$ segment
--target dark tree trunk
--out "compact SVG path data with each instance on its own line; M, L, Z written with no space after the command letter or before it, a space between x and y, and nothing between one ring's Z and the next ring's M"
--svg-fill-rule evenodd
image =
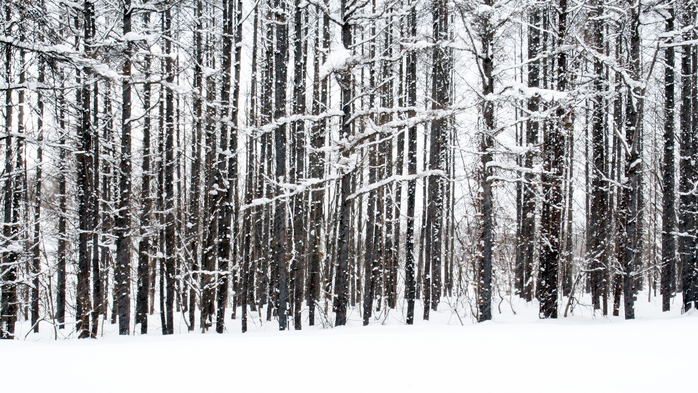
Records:
M239 121L238 117L239 109L239 100L241 85L241 58L242 52L243 10L242 1L238 0L235 7L234 28L235 26L235 51L233 73L233 86L231 116L231 120L232 128L230 138L230 154L228 160L228 179L229 185L227 198L230 212L228 235L231 243L231 253L230 260L234 271L238 272L234 277L233 287L238 295L236 299L243 295L239 286L239 271L238 252L240 247L237 242L238 236L239 203L238 194L239 183L238 176L238 141ZM232 317L234 319L236 315L238 300L233 304Z
M163 84L160 84L159 92L158 119L157 153L155 162L157 163L157 186L156 220L158 224L157 249L157 257L155 262L157 266L155 270L158 277L159 306L160 310L161 330L163 335L168 334L165 304L165 255L166 251L165 246L165 231L164 227L165 221L165 201L164 184L165 180L164 167L165 113L165 102L162 98L165 94L165 88ZM164 62L162 58L160 61L160 74L164 76ZM164 20L164 14L161 12L161 21Z
M92 188L93 192L90 196L90 204L92 207L92 224L93 232L91 236L92 244L91 251L92 255L91 257L92 263L91 267L92 275L92 306L91 315L92 319L91 334L92 337L97 337L99 325L99 317L102 313L103 302L104 298L102 288L99 248L100 233L102 229L100 226L101 217L100 206L100 178L101 174L100 161L100 150L99 131L100 127L99 118L99 80L95 78L93 86L92 114L93 144L92 160L93 158Z
M485 99L482 103L482 114L484 122L480 145L482 171L480 181L482 189L481 212L483 218L482 239L482 253L479 261L478 306L478 322L492 319L491 307L492 253L494 227L491 171L489 164L492 160L492 149L494 145L493 134L495 126L494 102ZM486 97L494 93L494 55L493 51L495 28L488 19L483 18L479 21L481 25L481 63L483 72L482 79L482 95ZM493 0L486 0L485 4L491 7L493 4Z
M621 179L626 175L622 169L626 153L621 153L620 147L622 142L623 132L625 132L625 115L623 108L627 96L625 92L621 73L615 72L612 122L613 132L610 138L611 145L609 149L609 174L610 178L609 187L609 223L612 227L608 232L614 233L614 236L609 237L608 250L609 260L615 257L619 265L623 263L625 256L625 247L627 240L626 232L627 220L627 201L624 190L619 186L625 182ZM623 287L622 266L619 266L621 274L613 274L609 279L610 289L613 293L613 316L619 316L620 312L621 294ZM620 33L615 40L615 59L621 66L626 66L624 56L625 51L622 44L623 37Z
M306 201L307 193L303 192L294 196L292 218L294 222L294 246L295 252L292 263L293 297L294 330L300 330L302 325L302 305L304 284L303 275L306 256L305 239L305 234L307 230L306 209ZM294 13L294 56L295 62L293 88L293 113L301 117L305 115L306 107L305 103L306 95L306 68L307 64L306 43L306 38L303 33L308 30L303 28L306 21L305 12L300 6L300 0L295 0ZM292 134L293 154L291 161L293 166L290 172L290 182L294 184L306 177L305 168L305 121L301 119L292 123L293 130Z
M363 308L363 326L368 325L372 312L375 293L377 274L379 267L380 242L381 238L380 225L379 221L382 212L380 208L380 197L377 190L373 189L368 194L367 206L366 251L364 267ZM370 139L372 146L368 146L369 164L368 184L372 184L381 179L377 179L379 164L377 160L378 153L375 144L375 136ZM369 105L373 106L373 102ZM375 207L378 203L379 207Z
M543 244L540 259L540 310L539 314L541 318L557 318L558 276L558 267L561 261L562 251L562 228L564 205L563 182L564 177L566 132L570 131L570 109L561 103L556 110L556 119L546 132L543 149L542 193L545 197L541 215ZM563 47L567 28L567 0L560 0L559 7L558 35L556 45L558 49ZM557 90L563 92L567 90L567 60L565 52L560 52L557 56L556 72L558 81Z
M696 110L694 106L696 90L694 75L696 71L695 56L696 47L688 43L682 46L681 81L682 89L681 93L682 103L680 111L680 125L681 135L680 146L679 221L679 254L682 262L681 277L681 285L683 293L683 302L684 310L688 311L694 304L698 295L696 284L697 277L696 266L698 259L695 253L696 249L696 216L698 208L698 201L694 189L697 178L696 158L698 154L698 145L695 134L694 114ZM687 3L682 11L682 21L684 26L688 26L693 23L695 16L695 7ZM683 35L683 41L690 41L695 39L694 33L686 31Z
M37 130L38 128L36 160L37 161L34 206L34 229L32 249L32 273L34 276L32 283L31 305L32 315L31 323L35 333L39 333L39 307L41 263L41 214L42 192L43 141L44 109L43 95L41 90L37 88ZM39 58L39 73L37 81L40 87L45 83L45 63L43 58Z
M663 179L663 189L662 238L661 290L662 298L662 311L669 311L672 296L675 290L676 254L676 238L675 234L676 228L675 193L675 122L674 118L675 112L675 48L670 44L674 41L669 39L664 51L665 57L665 65L664 72L665 76L664 105L664 160L662 169ZM665 31L671 35L675 29L675 12L673 8L668 8L669 15L666 20Z
M200 276L198 272L200 270L201 234L201 157L202 151L201 147L203 128L202 111L203 89L203 60L202 33L203 1L197 0L195 12L196 18L196 26L194 34L194 55L195 59L194 70L194 85L193 110L194 114L192 140L192 163L191 170L192 178L190 186L192 194L190 201L189 213L188 238L191 239L189 248L190 252L189 259L192 272L190 278L189 303L189 320L188 327L189 331L193 331L196 324L197 295L201 288L199 284Z
M566 229L563 235L565 239L565 248L564 257L560 264L563 270L557 273L562 277L558 282L562 283L563 296L571 296L573 282L572 273L574 254L573 233L574 189L574 120L575 114L573 109L568 105L559 108L563 110L558 116L567 141L566 170L567 179L566 190L567 194L565 210L566 217ZM568 53L563 50L558 56L557 62L559 75L558 80L558 91L569 91L572 83L569 70ZM569 8L567 0L561 0L560 4L559 29L560 33L557 47L562 48L567 40Z
M308 288L309 326L315 325L315 311L317 303L320 299L320 280L322 256L320 247L324 224L323 206L324 190L320 188L312 191L310 221L312 227L309 238L308 255ZM318 26L316 42L316 46L318 53L314 58L313 64L314 72L314 91L314 95L318 97L313 100L313 114L317 116L323 111L328 110L329 76L319 79L319 65L325 63L330 44L329 15L323 12L322 29ZM309 158L311 177L315 179L320 179L324 177L324 153L320 150L325 144L325 137L328 125L327 120L320 120L314 124L310 138L312 147Z
M232 224L232 205L233 195L237 190L236 185L231 180L232 169L230 164L237 159L235 154L236 148L236 130L229 132L229 124L236 124L237 112L236 108L231 116L230 108L232 73L232 64L234 12L235 5L234 0L223 0L223 43L221 97L220 103L221 111L221 119L220 146L216 176L216 205L219 206L218 213L218 242L217 299L216 332L223 333L225 325L225 313L228 297L228 289L230 280Z
M165 65L165 79L167 83L165 90L165 130L164 185L165 221L164 236L165 240L164 267L164 276L166 283L165 310L161 310L165 313L164 334L173 334L175 282L175 267L177 251L175 240L175 219L174 168L175 163L174 156L174 92L172 88L174 81L173 57L169 56L172 52L172 27L171 8L167 7L164 12L164 29L166 58Z
M66 273L67 251L68 240L67 236L67 219L65 213L67 206L67 182L66 175L67 167L66 163L67 159L66 138L68 131L66 128L66 105L64 96L65 88L64 80L61 80L61 90L58 98L59 126L59 161L58 165L59 169L58 180L58 204L60 212L58 219L58 226L57 267L56 312L55 317L59 329L64 329L66 304Z
M401 235L402 199L402 195L403 181L399 180L395 183L394 198L394 208L393 215L394 219L392 237L393 244L389 269L390 282L388 296L388 306L393 309L397 306L398 294L397 290L398 286ZM399 178L404 177L404 157L405 137L406 131L405 127L401 127L398 131L396 143L395 175ZM404 69L401 62L398 73L398 95L397 106L402 109L405 105L404 94ZM388 55L393 56L392 46ZM391 108L393 106L392 97L390 101Z
M12 122L13 110L12 97L13 89L8 88L5 92L5 131L5 148L6 158L4 172L6 174L4 184L4 216L3 235L5 239L3 246L10 250L16 231L13 224L13 205L14 181L13 154ZM17 287L15 283L17 276L17 269L16 264L17 256L15 251L9 250L2 255L2 275L0 279L2 286L2 296L0 300L0 339L13 339L17 314ZM9 43L5 45L5 86L11 86L12 64L12 47ZM5 20L7 28L6 35L11 37L10 22L12 18L11 3L7 2L5 6L6 13Z
M341 174L340 187L338 198L340 205L339 216L338 239L337 269L335 279L335 291L337 302L335 321L336 326L346 325L346 321L348 297L348 287L347 282L349 270L349 243L351 234L350 221L351 200L349 200L351 177L352 172L348 166L340 168ZM343 69L336 76L341 92L341 106L343 113L340 126L340 137L348 140L352 133L352 114L353 88L351 70ZM352 26L350 22L351 12L347 0L341 0L341 34L342 44L350 51L353 45ZM341 152L343 159L348 160L350 153L349 147L344 147Z
M267 303L267 313L266 318L269 322L276 308L276 279L274 275L275 270L273 260L274 247L270 243L273 209L272 203L258 208L262 223L260 230L261 234L260 238L263 250L260 250L261 279L260 286L260 304ZM273 22L269 18L270 11L267 11L267 17L263 24L266 35L264 41L264 59L262 73L260 112L260 120L262 125L269 125L272 120L274 79L273 74L274 52L273 38L274 32ZM260 172L258 193L267 198L272 198L275 192L271 184L264 177L273 177L273 159L272 132L263 132L261 139L261 149L260 160L263 168ZM271 7L271 0L267 5L269 10Z
M17 143L15 153L16 164L14 170L13 215L13 225L15 228L14 238L18 261L25 265L26 261L24 257L27 251L25 247L28 234L25 225L28 220L25 214L27 211L27 188L26 165L26 129L24 120L25 116L25 104L26 90L25 86L26 80L26 73L25 69L26 65L26 51L22 48L19 52L19 65L18 63L19 77L18 99L17 103L18 109L17 134L16 139ZM25 306L20 307L20 301L24 306L29 302L26 296L26 291L20 286L15 283L18 293L17 306L17 310L21 312L26 320L28 311ZM19 38L23 42L25 38L22 31Z
M181 99L181 95L177 95L175 103L175 130L174 147L175 155L174 164L176 169L175 210L175 218L176 248L178 251L176 255L175 264L176 279L175 282L175 311L185 313L188 307L186 285L185 278L188 267L184 266L183 253L184 246L183 242L184 228L183 210L186 205L186 198L184 190L186 186L182 176L182 137L181 116L182 112ZM177 76L176 85L180 85L180 77L181 73L179 64L179 60L176 61L174 71Z
M141 334L147 334L148 326L149 298L150 287L155 284L150 281L151 227L151 213L153 200L151 192L151 182L152 178L151 167L151 86L150 79L151 55L146 55L144 63L144 76L145 80L143 96L143 105L145 112L143 123L143 141L142 178L141 193L142 207L140 219L140 232L141 238L139 242L138 251L136 310L135 322L141 324ZM145 12L143 22L147 29L150 23L150 12Z
M93 148L93 133L91 121L91 90L88 84L92 74L87 67L82 71L82 82L80 90L81 114L81 120L79 132L80 143L77 158L78 173L77 178L78 183L79 235L76 308L77 330L79 338L90 338L90 316L91 306L89 285L91 257L88 243L92 236L94 222L92 201L94 177L94 161L92 156ZM94 35L94 4L86 0L83 7L84 39L85 52L89 56L92 51L92 39Z
M207 93L206 101L205 138L205 159L204 163L206 183L204 195L205 199L204 219L205 239L202 262L201 285L202 292L201 305L201 327L204 332L212 326L214 313L216 286L215 275L217 250L215 246L218 233L218 211L219 207L216 203L219 191L216 185L216 164L217 154L215 123L216 112L215 97L215 82L212 75L207 75L206 80L206 89ZM215 68L215 58L210 37L207 37L206 46L206 65L210 68Z
M383 212L382 205L382 189L373 189L369 192L367 203L366 252L364 266L363 309L363 326L368 325L373 312L373 302L376 296L378 274L382 260L382 216ZM375 143L379 135L370 137L370 146L367 147L369 159L368 183L373 184L382 179L382 152L378 149L383 143ZM376 88L376 67L370 67L368 73L370 94L368 98L368 104L371 108L375 106L375 96L373 92ZM376 59L376 43L370 41L368 57L372 59ZM377 21L373 20L370 26L369 35L375 38ZM362 69L361 76L361 84L364 84L365 75ZM372 12L376 12L376 4L375 0L372 3ZM362 55L364 50L362 44ZM361 40L363 41L363 34Z
M623 197L626 208L627 219L625 231L626 237L626 243L624 247L623 270L623 288L625 319L634 319L634 312L635 282L634 271L642 255L640 212L642 210L640 194L642 190L642 175L643 171L642 158L643 143L642 138L642 114L644 90L638 86L634 86L629 89L630 95L627 105L626 116L626 142L630 149L626 154L626 169L625 176L627 183L624 189ZM640 15L640 2L636 5L630 2L630 56L629 61L630 75L633 80L639 83L641 78L640 71L640 37L639 33Z
M122 97L122 123L119 190L119 212L116 219L117 247L115 277L117 281L119 316L119 335L130 335L130 271L131 255L130 250L131 244L131 225L130 208L131 186L131 59L133 48L132 41L128 41L123 66ZM130 0L125 0L123 18L123 35L131 32L132 9Z
M101 196L97 202L101 215L101 225L99 233L100 241L95 246L101 254L99 266L99 272L101 276L100 296L101 302L99 313L101 313L106 320L107 316L107 303L109 268L112 264L111 240L111 236L114 232L114 216L117 214L114 209L115 203L113 196L115 193L113 189L113 178L116 174L111 171L115 161L114 153L113 128L113 117L111 95L111 83L107 79L106 84L107 91L105 97L105 101L103 115L106 120L106 124L102 127L103 140L100 144L105 145L105 156L101 158L101 173L96 173L95 187L101 186ZM99 256L93 251L95 259ZM99 182L101 176L102 182ZM118 309L117 305L114 309Z
M428 202L426 210L427 216L426 220L427 229L426 233L427 251L425 273L431 283L431 288L427 289L425 283L425 319L428 319L428 306L436 311L439 303L441 292L442 247L443 239L444 196L447 146L448 136L450 129L450 119L441 114L431 125L430 142L429 167L430 171L439 171L439 174L432 174L428 179ZM449 38L449 20L448 3L444 0L433 0L433 38L436 45L433 50L432 89L432 110L447 110L450 104L451 78L451 62L449 48L444 45ZM431 299L426 298L431 294Z
M408 149L407 153L408 167L408 173L411 177L407 186L407 224L405 246L406 253L405 272L406 276L405 280L407 305L406 323L411 325L414 321L414 305L416 297L415 266L414 246L415 242L415 218L416 184L417 158L417 128L415 124L408 127ZM406 87L408 111L408 117L412 118L416 115L417 77L417 54L415 50L411 50L406 53ZM416 4L411 1L408 17L408 31L409 39L414 42L417 38Z
M522 248L521 273L517 285L521 290L520 294L527 301L531 301L533 297L533 271L535 248L536 218L536 176L532 171L535 163L540 123L535 118L539 117L540 103L540 96L536 95L528 99L527 109L533 118L526 122L526 136L525 141L526 151L524 157L524 167L527 168L524 175L522 210L521 215L522 224L521 237ZM532 88L540 88L540 73L541 61L539 57L541 46L541 9L533 9L530 16L530 25L528 29L528 86Z
M284 331L287 327L289 299L288 280L288 263L286 219L286 212L288 201L284 196L285 191L282 185L286 178L286 153L287 147L286 122L277 123L274 133L275 155L275 180L280 183L276 188L277 199L274 217L274 268L278 270L276 276L278 287L278 311L279 329ZM285 110L286 100L287 61L288 57L287 24L285 13L285 3L280 0L274 0L276 27L276 45L274 53L274 81L275 87L274 112L273 116L275 121L282 119L286 114Z
M563 296L571 296L573 285L574 238L573 216L574 208L574 153L575 149L574 142L574 112L570 110L567 114L568 122L566 122L568 127L567 134L567 146L568 150L567 155L567 196L566 203L565 258L563 264L563 271L559 273L561 277Z
M395 302L395 289L393 284L395 280L396 272L394 262L394 258L397 253L395 249L396 239L394 229L395 225L394 218L399 219L399 212L396 218L395 209L398 203L395 194L394 186L400 183L392 181L384 187L385 201L384 228L385 243L383 249L384 253L383 260L383 283L382 304L393 309ZM392 17L388 17L385 33L385 48L381 55L381 86L380 91L381 99L380 106L384 111L379 116L379 125L385 125L392 120L392 115L389 110L394 106L393 87L394 74L392 57L393 53L392 48ZM396 162L393 158L393 131L382 131L382 157L384 169L384 179L391 179L393 175L393 170ZM394 10L388 9L389 14Z
M608 184L606 170L606 127L605 118L606 114L605 93L605 67L601 59L597 56L593 63L593 97L591 141L592 147L592 159L590 164L589 175L591 179L589 218L587 225L589 240L587 247L587 257L589 261L589 279L594 310L601 309L601 297L605 299L606 275L606 233L608 226ZM600 17L603 13L603 3L596 0L591 9L592 23L592 48L600 57L604 52L604 22Z
M243 225L242 236L244 237L242 274L241 321L241 329L244 334L247 330L248 314L248 304L255 308L254 297L254 278L255 272L254 263L255 250L262 246L259 241L261 235L258 230L261 223L256 213L256 208L251 206L253 198L259 189L255 183L258 178L260 166L256 162L255 154L257 145L257 135L250 135L247 139L247 172L244 203L246 207L243 214ZM257 128L259 124L257 117L257 82L258 64L257 60L258 44L259 16L259 5L254 9L253 42L251 65L250 102L249 122L252 127ZM261 199L261 194L256 197ZM254 246L252 241L254 235Z
M430 285L427 285L428 274L425 274L428 268L425 256L427 247L425 239L426 239L426 217L427 203L429 190L427 189L428 181L424 180L422 186L422 217L421 217L419 242L417 274L417 298L422 298L426 301L431 299L429 295L422 293L422 290L429 291ZM428 167L428 154L429 150L428 145L428 133L425 125L425 130L423 138L423 171L426 172Z

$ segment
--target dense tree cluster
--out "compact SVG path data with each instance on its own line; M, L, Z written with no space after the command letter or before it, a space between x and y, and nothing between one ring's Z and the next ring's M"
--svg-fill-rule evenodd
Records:
M119 334L157 330L172 335L177 320L185 320L189 329L225 331L226 318L241 318L244 333L252 312L284 329L313 325L346 325L352 312L367 325L392 313L412 325L419 304L425 320L441 306L466 310L478 321L491 320L494 302L516 295L540 305L540 318L557 318L590 299L592 309L634 319L634 302L642 287L653 297L659 288L665 312L679 291L686 311L698 303L698 191L698 54L695 1L575 0L264 0L253 2L238 0L3 1L0 25L2 118L0 145L5 154L1 182L2 234L0 238L0 336L13 339L17 320L29 320L33 330L52 325L82 338L97 337L104 320L118 325ZM148 315L160 315L160 327L148 326Z

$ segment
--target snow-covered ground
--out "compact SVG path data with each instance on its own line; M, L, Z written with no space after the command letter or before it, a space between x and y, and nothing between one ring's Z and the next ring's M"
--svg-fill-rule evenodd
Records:
M0 392L7 392L248 392L636 392L698 391L696 368L698 364L698 313L680 314L678 298L671 313L661 313L657 298L648 303L646 298L637 302L637 319L629 322L617 317L594 316L588 308L576 307L574 316L557 320L538 320L535 303L502 304L502 314L495 313L493 321L476 325L468 316L461 321L445 304L427 323L418 318L415 326L401 325L402 315L390 316L363 328L355 311L348 327L328 329L304 327L302 331L277 332L275 323L251 326L248 334L239 334L239 322L228 320L229 334L182 333L163 338L158 332L144 336L119 337L112 326L106 324L104 336L97 340L53 339L49 324L39 335L29 334L13 341L0 341ZM150 322L155 329L159 324L155 315Z

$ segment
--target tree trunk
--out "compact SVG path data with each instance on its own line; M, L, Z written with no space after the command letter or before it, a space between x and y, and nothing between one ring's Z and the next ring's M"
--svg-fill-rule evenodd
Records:
M92 186L93 191L90 197L90 204L92 207L92 224L93 232L91 235L92 245L91 249L92 257L91 255L92 264L91 268L92 274L92 307L91 314L92 318L91 337L97 337L99 325L99 317L102 312L102 308L104 301L100 262L99 247L100 233L102 229L100 226L101 217L100 206L100 178L101 174L100 159L99 123L99 80L95 79L93 83L93 91L92 110L93 148L92 157L93 161Z
M84 68L81 75L82 79L80 88L81 116L81 122L79 131L80 143L77 158L78 173L77 177L78 187L79 229L78 261L77 282L76 312L77 326L78 338L90 338L90 314L91 308L89 284L91 259L88 243L92 236L93 226L93 214L92 197L94 190L93 185L94 163L92 155L93 149L93 133L91 121L91 91L89 83L91 72L88 68ZM84 39L85 53L89 56L92 50L92 39L94 35L94 4L86 0L83 7Z
M479 262L478 304L478 322L492 319L491 308L492 252L494 229L493 211L491 170L488 165L492 160L492 149L494 145L493 133L495 126L494 103L490 100L482 100L482 112L484 123L484 128L482 132L480 148L482 171L480 181L482 190L481 209L483 220L482 236L481 240L482 246L482 252ZM481 22L481 43L482 47L481 57L483 74L482 79L482 96L486 97L494 93L494 55L493 51L495 28L490 21L483 18ZM486 0L485 5L492 7L493 0Z
M130 287L131 237L130 199L131 195L131 81L131 70L132 42L128 41L123 66L122 97L122 124L121 145L119 194L119 213L116 220L117 244L116 269L115 269L118 293L119 321L119 335L130 335ZM132 9L130 0L125 0L123 18L123 35L131 32Z
M338 239L337 269L335 279L335 291L337 302L337 307L335 313L335 326L341 326L346 325L348 290L347 281L349 269L349 242L351 234L350 221L351 200L348 199L350 191L351 175L352 171L348 164L339 169L342 174L338 199L340 205L339 216ZM340 126L340 138L348 140L352 133L352 115L353 87L351 69L342 69L336 76L340 89L342 114ZM345 49L351 51L353 44L352 26L350 22L351 11L347 0L341 0L341 40ZM350 154L349 146L341 150L342 159L348 161Z
M286 151L287 147L286 122L282 121L276 127L274 132L275 154L275 179L279 184L276 188L277 199L274 217L274 231L275 237L273 262L278 272L277 278L278 282L278 311L279 329L284 331L287 327L289 294L288 285L288 258L286 232L286 212L288 201L284 196L286 192L282 186L286 181ZM274 5L276 25L276 46L274 54L274 81L275 87L274 112L273 117L276 122L285 117L287 68L286 64L288 57L287 26L285 11L285 3L280 0L274 0Z
M58 168L59 172L58 177L58 204L60 212L58 219L58 241L56 261L57 267L56 311L55 318L58 323L58 328L63 330L65 321L66 297L66 273L67 251L68 240L67 236L67 219L65 214L67 207L67 177L66 175L67 167L66 163L67 159L66 138L68 131L66 128L66 105L64 96L65 88L64 75L61 73L61 90L58 98L59 128L59 159Z
M143 141L142 178L141 193L142 207L140 219L140 233L141 237L138 248L136 311L135 322L141 324L141 334L147 334L148 327L149 295L151 285L155 285L150 280L151 227L151 214L153 199L151 192L151 182L152 178L151 167L151 96L150 69L152 59L150 55L146 55L144 61L144 80L143 105L145 112L143 123ZM150 23L150 12L145 12L143 23L148 31Z
M302 306L304 283L303 276L306 257L305 238L304 234L307 229L306 210L305 211L307 193L303 192L294 196L292 217L294 221L293 227L294 233L294 246L295 252L292 263L293 297L294 330L300 330L302 323ZM295 0L294 13L294 55L293 108L293 114L303 117L306 111L305 101L306 97L306 68L307 64L306 39L303 33L307 15L301 7L300 0ZM292 123L293 130L292 134L293 156L291 160L293 166L290 171L291 177L290 182L294 184L305 178L305 122L302 118Z
M261 223L256 213L256 207L251 206L253 198L259 189L256 183L260 166L256 164L255 155L258 135L248 135L247 142L247 175L244 202L246 206L243 215L244 227L242 233L244 240L242 273L241 324L241 329L244 334L247 330L248 314L248 304L255 308L254 297L254 278L255 270L252 266L256 263L254 250L262 246L259 242L261 234L258 230ZM258 66L257 57L258 47L259 5L254 9L253 41L251 69L249 126L256 129L259 124L257 117L257 78ZM252 240L254 234L254 245ZM260 194L257 198L261 198Z
M320 281L322 257L320 247L324 224L323 204L325 192L320 188L312 191L311 200L310 224L312 228L309 236L309 245L307 250L308 270L308 289L309 325L313 326L315 322L315 312L316 306L320 299L321 281ZM319 115L328 108L328 91L329 75L320 80L319 73L319 65L325 63L330 44L329 15L323 13L321 28L319 23L316 36L316 54L313 59L314 79L314 96L318 96L313 101L313 115ZM312 129L311 140L312 149L309 155L310 174L313 179L322 179L324 175L324 153L320 150L325 144L328 122L323 119L315 123Z
M692 64L694 47L690 44L684 44L682 48L681 71L681 94L682 102L680 110L680 151L679 216L679 235L678 242L682 268L681 275L681 283L683 294L683 302L686 309L690 308L694 297L691 284L691 267L695 265L696 257L694 253L696 243L694 236L696 221L694 216L696 199L692 192L696 175L696 168L693 160L696 150L696 142L693 133L693 101ZM684 26L692 24L691 5L685 4L682 13L682 21ZM693 38L691 32L683 32L683 41L689 41Z
M623 262L623 278L625 319L634 319L635 276L634 271L642 255L640 223L640 212L643 208L640 204L640 198L643 168L642 161L643 142L642 137L642 113L644 91L638 86L629 87L630 94L627 105L626 116L626 142L630 149L626 154L626 171L625 176L627 183L624 190L624 203L627 207L626 238L625 250ZM630 2L630 57L629 61L630 75L633 80L639 83L641 78L640 71L640 37L639 33L640 15L640 3L634 4Z
M540 259L540 310L539 314L541 318L557 318L558 284L558 268L561 262L562 250L562 229L564 205L563 183L565 160L565 149L566 133L571 131L570 115L571 109L564 103L558 103L555 122L548 129L545 136L543 154L542 193L545 197L541 215L543 243ZM566 36L567 22L567 0L560 0L559 7L558 35L556 45L558 50L563 47ZM557 90L563 92L567 91L567 62L566 53L562 51L557 55L556 73L558 81Z
M175 282L175 267L177 251L175 241L175 222L174 167L175 163L174 158L174 92L172 88L174 81L174 74L172 52L172 27L171 8L167 7L164 12L164 30L166 59L165 64L165 78L166 82L165 93L165 141L164 174L165 222L164 235L165 239L164 268L164 274L166 282L165 310L161 310L165 313L165 327L164 334L173 334Z
M526 121L526 150L524 160L524 165L527 169L524 174L522 216L522 271L518 285L522 290L521 295L527 301L531 301L533 297L533 272L535 249L536 219L536 176L533 172L538 144L538 135L540 124L536 118L540 115L540 96L536 95L528 99L527 108L533 118ZM540 88L540 72L541 62L540 58L541 40L541 9L533 9L530 16L531 21L528 30L528 86L532 88Z
M5 141L6 158L4 171L6 175L4 183L4 216L3 235L5 239L4 247L9 250L2 254L2 275L0 279L2 286L2 296L0 300L0 339L13 339L17 314L17 288L15 282L17 278L17 269L16 265L17 257L16 253L11 246L15 236L15 229L13 223L13 207L12 203L14 188L13 182L14 178L13 157L12 119L13 113L12 95L13 89L8 88L5 92L5 133L7 137ZM5 86L11 86L12 64L12 47L9 43L5 45ZM6 15L5 19L7 28L6 35L13 36L9 26L12 18L11 3L5 5Z
M425 320L429 316L427 308L430 306L436 312L439 303L441 292L442 247L443 239L442 229L444 212L444 193L446 174L446 144L449 139L447 136L450 131L450 120L444 115L440 115L436 120L432 121L430 137L429 170L434 171L439 171L439 174L428 176L428 198L426 223L427 227L426 235L427 251L425 273L431 283L431 288L425 288ZM433 38L436 45L433 50L432 89L432 110L447 110L450 104L450 96L451 61L448 48L445 43L449 40L449 20L448 5L445 0L433 0ZM426 298L431 294L431 299Z
M234 0L223 0L222 4L223 12L223 41L222 64L222 75L220 105L221 111L221 123L220 141L216 175L216 199L215 203L218 207L218 243L217 250L218 254L217 285L217 307L216 330L219 334L224 331L225 318L224 316L228 298L228 291L230 276L231 239L232 209L231 203L233 191L229 176L229 155L233 155L232 140L228 125L231 121L230 112L230 100L232 73L232 52L234 15Z
M674 193L676 185L675 172L675 160L674 151L676 142L674 118L675 110L675 76L674 72L675 58L673 39L669 38L664 53L664 162L662 168L662 176L664 183L662 198L662 263L661 267L662 281L661 291L662 295L662 311L669 311L671 307L671 299L674 295L676 278L676 219L676 197ZM666 19L666 32L672 35L674 31L674 7L669 7L669 15Z
M273 257L274 247L270 244L271 230L273 219L273 205L272 203L259 207L262 224L260 229L262 246L265 251L260 250L261 259L260 263L262 272L261 283L260 304L267 303L267 313L266 318L269 322L276 308L276 279L274 275L274 268ZM265 45L263 50L264 58L262 73L260 112L260 120L262 125L269 125L272 121L272 115L274 78L273 74L274 52L273 38L274 32L273 22L270 17L271 0L267 4L267 16L263 24L267 36L262 41ZM275 192L270 182L265 180L265 176L273 177L273 166L272 137L271 132L263 132L261 139L261 148L260 161L263 166L258 181L260 186L258 193L267 198L272 198Z
M35 333L39 333L39 307L41 263L41 214L42 192L43 141L44 108L43 95L41 90L37 88L37 125L38 133L37 140L38 144L37 148L36 157L37 164L36 171L36 179L34 205L34 229L32 251L32 272L34 276L33 282L31 303L32 315L31 323ZM39 70L38 81L39 87L43 87L45 80L45 63L43 59L39 59Z
M592 135L592 158L590 172L591 181L589 219L587 230L589 234L589 241L587 245L587 256L589 260L589 276L593 306L595 310L601 309L601 299L604 295L606 263L606 233L608 221L608 184L606 170L606 129L605 120L606 112L604 79L605 75L605 67L600 57L604 52L604 22L600 17L603 13L603 3L597 0L592 6L591 11L592 21L592 48L598 56L594 60L593 68L594 78L593 82Z
M216 287L215 275L217 252L215 245L218 234L218 211L219 207L216 203L219 192L216 181L216 154L217 148L216 143L215 118L217 114L215 102L215 83L213 75L207 75L206 80L206 89L207 93L206 100L205 141L205 159L204 163L206 183L204 195L205 199L205 223L205 239L202 263L201 287L202 291L201 308L201 327L204 332L211 327L214 314ZM215 68L215 58L210 37L206 38L206 65L210 68Z
M417 125L410 125L408 129L408 149L407 153L408 167L408 173L411 177L407 186L407 222L405 250L406 257L405 268L405 279L407 306L406 324L411 325L414 321L414 305L416 297L415 266L414 246L415 242L415 217L416 185L417 157ZM407 104L409 108L407 114L411 119L416 115L417 79L417 54L415 50L411 50L407 52L406 67L406 82ZM408 18L408 32L409 38L413 43L417 38L417 27L416 6L415 2L411 0Z

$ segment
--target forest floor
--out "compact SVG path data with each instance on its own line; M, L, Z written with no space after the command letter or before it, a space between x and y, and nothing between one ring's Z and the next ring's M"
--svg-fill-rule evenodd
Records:
M46 323L39 334L28 333L28 323L19 324L19 340L0 342L0 392L188 392L552 392L654 392L691 391L696 388L698 312L680 314L680 294L674 301L671 312L661 313L660 299L647 300L647 294L641 294L637 303L636 320L626 321L621 317L594 315L588 306L577 306L570 317L556 320L538 320L536 302L502 301L500 314L495 301L493 321L477 324L471 318L458 315L444 301L428 322L422 321L420 309L414 326L406 326L402 315L394 312L363 328L357 310L350 315L349 326L339 328L305 327L300 331L278 332L276 322L252 323L247 334L239 334L239 321L227 321L228 335L187 333L183 320L174 335L166 337L159 334L159 315L150 320L153 334L118 337L116 327L105 323L103 336L99 340L55 339L52 326Z

